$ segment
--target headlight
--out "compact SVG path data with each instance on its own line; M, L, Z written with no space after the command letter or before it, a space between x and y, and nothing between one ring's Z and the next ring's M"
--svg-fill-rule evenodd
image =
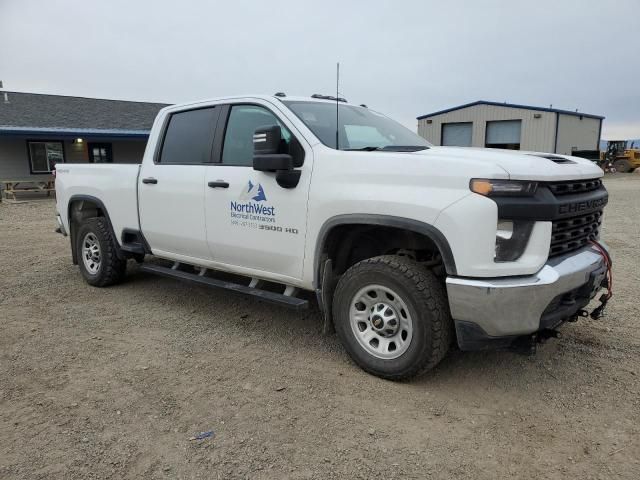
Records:
M471 179L470 184L470 190L481 195L492 197L493 196L532 196L535 194L537 187L537 182L526 181L508 180Z
M499 262L515 261L524 253L533 227L534 221L510 220L499 219L497 224L495 254L494 261Z

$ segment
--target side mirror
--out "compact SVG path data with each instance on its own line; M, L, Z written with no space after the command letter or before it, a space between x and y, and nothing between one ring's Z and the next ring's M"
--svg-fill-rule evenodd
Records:
M253 137L254 152L253 159L253 169L258 171L271 172L276 172L276 182L283 188L295 188L298 184L301 173L299 170L294 170L294 160L292 156L288 154L279 153L281 140L281 128L277 125L272 126L256 128Z
M281 138L281 129L279 125L271 125L273 126L258 127L254 132L253 138L254 156L259 155L270 155L279 153L279 150Z
M258 171L271 172L286 170L293 170L293 160L291 156L287 154L269 154L265 155L253 155L253 169Z
M253 145L254 149L253 160L253 166L254 170L272 172L283 170L289 170L293 169L293 160L291 155L280 153L281 129L277 124L272 126L260 127L255 130L253 137Z

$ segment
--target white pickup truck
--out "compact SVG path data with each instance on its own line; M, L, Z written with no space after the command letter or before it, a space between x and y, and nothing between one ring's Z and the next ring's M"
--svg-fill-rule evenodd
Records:
M162 108L155 120L141 165L58 164L56 182L59 231L70 237L73 260L89 284L102 287L122 281L129 257L141 263L140 270L235 291L294 308L306 308L313 298L301 291L315 292L327 332L336 331L352 359L366 371L388 379L408 378L433 367L441 360L454 342L463 350L534 345L536 341L554 334L560 324L586 315L585 307L601 288L608 288L611 260L599 240L603 209L609 198L600 178L604 173L591 161L554 154L432 146L414 133L376 111L328 96L299 97L271 96L228 97Z

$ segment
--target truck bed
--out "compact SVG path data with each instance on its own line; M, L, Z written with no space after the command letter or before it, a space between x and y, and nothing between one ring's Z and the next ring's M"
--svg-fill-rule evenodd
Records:
M137 201L137 181L140 165L134 164L66 164L57 165L55 183L58 212L67 231L69 227L69 208L70 202L76 200L88 200L92 197L105 207L107 211L115 232L120 232L125 228L139 230L138 206ZM119 243L122 239L116 238Z

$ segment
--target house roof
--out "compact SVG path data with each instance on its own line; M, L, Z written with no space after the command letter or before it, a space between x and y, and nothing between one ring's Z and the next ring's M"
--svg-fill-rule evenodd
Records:
M75 135L82 134L120 136L147 136L158 111L168 104L66 96L7 91L8 102L4 102L4 96L0 91L0 133L9 134L60 134Z
M469 103L423 115L417 117L418 120L442 114L461 109L478 105L487 105L511 108L525 109L539 111L549 112L577 116L600 119L604 119L606 117L585 113L551 108L514 104L480 100Z

